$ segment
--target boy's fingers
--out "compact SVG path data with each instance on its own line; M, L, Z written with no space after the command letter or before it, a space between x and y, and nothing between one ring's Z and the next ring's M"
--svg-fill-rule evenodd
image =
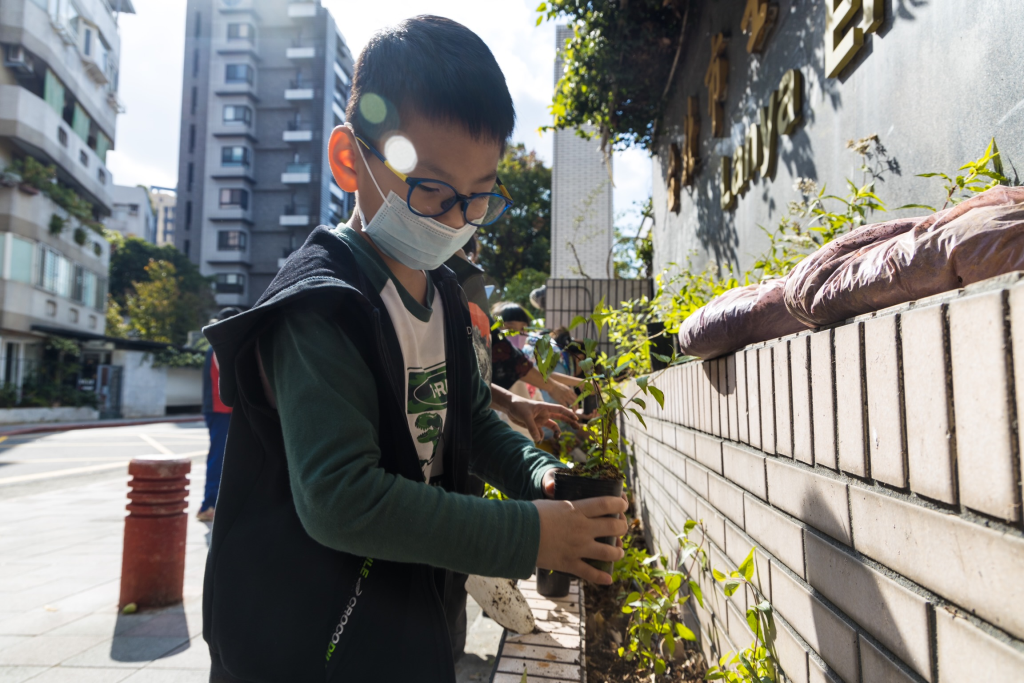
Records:
M618 547L594 541L583 554L585 558L599 561L614 562L621 560L625 553Z
M576 560L570 571L582 580L599 585L612 585L612 578L609 574L594 567L581 560Z
M624 513L627 507L627 502L620 497L606 496L578 500L573 503L576 509L588 517L601 517L607 515L616 515Z
M590 525L588 529L588 536L595 538L612 536L619 537L624 535L628 529L627 523L622 518L612 518L601 517L590 519Z

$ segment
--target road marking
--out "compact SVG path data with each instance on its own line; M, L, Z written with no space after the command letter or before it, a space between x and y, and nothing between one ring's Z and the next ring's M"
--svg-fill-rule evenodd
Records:
M125 467L129 463L123 461L119 462L75 468L70 468L40 473L10 477L0 479L0 485L24 482L75 474L102 471ZM176 454L180 457L187 458L194 458L206 455L207 450ZM133 456L142 458L153 457L159 454Z
M175 453L158 442L147 434L138 434L139 438L141 439L161 453L167 455L175 455Z

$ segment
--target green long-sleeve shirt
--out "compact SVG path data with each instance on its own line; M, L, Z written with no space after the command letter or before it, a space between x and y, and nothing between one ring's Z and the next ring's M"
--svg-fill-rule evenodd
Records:
M388 560L423 563L467 573L515 578L528 578L535 565L539 542L539 516L529 500L543 497L540 484L546 471L561 464L508 427L490 409L490 392L473 363L472 432L470 471L518 500L496 501L447 492L440 488L387 473L379 464L377 381L339 325L321 313L305 310L289 311L260 341L260 353L281 420L292 493L303 526L313 539L336 550ZM381 287L381 277L392 279L407 307L422 307L404 291L375 252L360 237L347 230L338 236L352 245L371 283Z

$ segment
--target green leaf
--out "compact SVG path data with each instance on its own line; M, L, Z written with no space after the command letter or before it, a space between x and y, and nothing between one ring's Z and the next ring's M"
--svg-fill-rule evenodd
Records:
M676 623L675 625L677 634L680 639L691 641L696 641L696 635L687 627L681 623Z
M524 668L522 676L520 680L520 683L528 683L528 678L527 671L524 663Z
M678 574L673 574L666 579L666 588L670 595L675 594L679 589L681 585L682 581L682 577Z
M754 551L756 550L752 547L747 556L738 568L738 572L748 581L752 580L755 568L754 557Z
M656 554L645 559L642 563L645 567L655 562L660 558Z
M725 581L729 578L725 574L716 569L712 569L713 576L717 582L721 582Z
M540 26L544 19L544 17L539 15L536 21L536 26Z
M641 406L642 409L646 409L646 402L638 397L634 397L630 401L636 403Z
M664 409L664 395L662 391L653 385L649 385L649 389L651 394L656 400L661 408Z
M633 413L635 416L644 427L646 429L648 428L641 414L636 410L630 407L629 412Z
M759 624L756 610L752 608L747 610L746 615L746 620L748 625L750 629L755 635L759 633Z
M693 520L688 520L684 525L684 532L687 533L694 529L697 525L697 522Z
M660 676L664 674L666 670L666 666L665 662L661 659L656 659L654 669L655 667L655 675Z
M535 11L538 12L545 12L547 8L546 2L541 2L538 6Z
M742 584L742 580L738 579L729 579L724 582L723 586L723 590L726 597L731 597Z
M580 324L585 324L587 321L584 316L575 316L568 325L566 329L570 331Z
M691 580L688 584L689 588L691 592L697 599L699 604L704 607L702 592L699 586L696 582Z
M635 591L627 595L624 602L628 604L636 601L640 599L640 593Z

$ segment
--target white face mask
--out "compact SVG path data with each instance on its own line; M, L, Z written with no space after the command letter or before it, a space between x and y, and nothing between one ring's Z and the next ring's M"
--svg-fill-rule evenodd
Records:
M477 228L468 222L461 228L452 228L433 219L413 214L405 200L391 190L386 198L369 168L361 146L356 141L356 146L371 178L384 203L368 223L361 207L357 206L364 231L387 256L410 268L418 270L434 270L454 255L470 238Z

